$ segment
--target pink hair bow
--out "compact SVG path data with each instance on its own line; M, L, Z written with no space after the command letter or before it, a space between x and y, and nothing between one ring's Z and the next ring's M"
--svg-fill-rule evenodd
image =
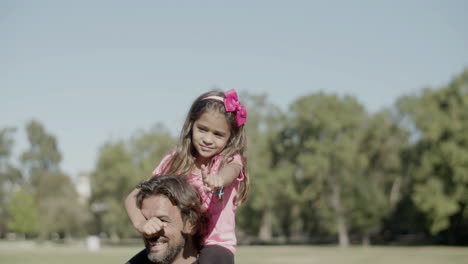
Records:
M236 111L236 115L237 125L240 126L244 124L246 122L247 118L247 113L246 109L243 105L239 103L237 94L235 89L231 89L225 92L225 98L224 103L226 111L231 112L232 112Z

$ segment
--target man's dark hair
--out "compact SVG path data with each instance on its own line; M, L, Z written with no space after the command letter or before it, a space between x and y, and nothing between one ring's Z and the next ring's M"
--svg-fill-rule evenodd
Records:
M141 183L137 187L139 191L136 196L137 207L141 209L142 205L144 199L151 196L162 195L168 198L174 206L178 207L180 211L183 223L186 224L187 220L196 229L193 238L196 247L200 248L205 234L207 219L205 215L202 211L202 208L200 198L195 188L186 182L182 177L176 176L165 175L154 177Z

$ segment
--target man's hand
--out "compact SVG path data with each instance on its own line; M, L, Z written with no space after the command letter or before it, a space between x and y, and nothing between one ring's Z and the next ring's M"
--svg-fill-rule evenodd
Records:
M204 189L206 192L210 192L221 188L222 186L223 188L223 179L218 175L208 174L208 169L205 165L201 165L201 172L204 184Z
M152 217L139 225L136 227L139 232L144 236L146 237L150 237L155 235L166 227L166 223L163 222L159 219L155 217Z

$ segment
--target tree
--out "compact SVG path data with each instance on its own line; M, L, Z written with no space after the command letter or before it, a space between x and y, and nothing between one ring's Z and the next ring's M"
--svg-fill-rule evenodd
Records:
M141 130L136 133L127 141L122 140L115 142L107 142L101 147L95 170L91 174L91 207L94 213L98 226L97 232L105 232L111 235L112 238L117 239L123 236L128 236L136 233L135 232L128 219L124 210L123 202L126 197L138 183L150 177L153 170L170 150L173 146L174 139L170 135L167 129L160 124L156 124L149 131Z
M412 135L415 140L414 150L417 158L412 170L414 190L412 194L413 201L419 210L425 213L430 221L430 230L432 234L437 234L442 231L450 229L453 217L458 216L458 222L463 221L466 227L468 216L468 162L468 112L468 69L456 77L447 86L436 89L425 88L420 95L406 96L399 99L398 106L402 115L410 121L416 132Z
M366 163L362 172L354 177L366 184L358 185L356 196L360 201L356 203L357 207L352 216L352 225L355 230L361 232L364 244L370 243L370 235L379 232L385 218L392 214L396 206L403 196L403 191L407 186L409 180L403 169L402 154L408 146L408 132L402 128L396 115L389 110L383 110L370 117L366 123L360 149L366 158Z
M276 167L273 163L273 153L271 150L271 146L276 138L283 123L281 120L284 116L278 107L269 102L266 95L258 95L244 94L242 102L248 110L248 121L246 125L248 144L247 150L248 162L248 171L251 181L248 203L240 208L237 218L241 229L250 233L255 233L262 242L271 242L275 225L278 232L278 220L275 217L278 213L276 209L277 202L280 198L281 190L288 181L283 179L289 175Z
M36 194L39 195L40 225L40 233L41 238L46 238L53 234L57 234L61 238L68 238L74 235L79 236L85 233L84 225L89 219L89 214L84 206L78 202L78 195L70 178L61 172L55 173L50 172L41 176L40 185L36 187Z
M291 163L294 168L293 179L294 183L295 203L301 205L302 210L313 211L315 216L321 219L320 223L322 227L338 234L339 244L346 247L349 243L349 228L352 215L359 201L356 197L356 189L366 183L357 180L366 164L366 159L359 146L364 136L363 126L367 117L363 108L353 97L347 96L341 98L334 95L326 95L321 93L301 97L290 105L290 113L288 117L288 123L281 135L277 152Z
M157 166L164 156L168 154L175 144L175 141L166 127L159 122L147 131L143 130L140 130L131 137L128 144L129 151L133 159L133 161L138 171L134 178L137 182L149 177L156 166Z
M36 179L35 171L41 170L42 171L58 171L60 162L62 158L61 154L59 151L56 139L53 135L48 134L41 123L35 120L31 120L26 126L27 135L30 146L29 150L25 152L21 155L21 160L26 167L30 169L30 173L31 181L34 185L38 179Z
M15 128L4 128L0 130L0 220L0 237L3 237L5 235L7 226L6 227L7 220L9 216L7 210L4 209L7 205L13 194L13 192L19 185L22 181L22 176L20 171L16 167L11 164L10 159L14 142L12 136L15 131Z
M38 232L39 213L35 203L33 195L28 191L26 189L22 188L14 194L9 203L7 207L7 210L10 216L11 216L7 224L10 231L25 235L26 236L30 235L34 235Z
M39 216L39 235L41 239L45 239L50 238L53 233L57 234L62 238L75 234L82 233L81 229L84 225L86 214L83 207L79 205L76 191L70 177L61 172L60 167L61 156L55 136L48 133L40 122L33 120L27 123L26 128L28 139L30 144L29 149L21 155L21 160L24 167L28 169L28 182L40 213Z
M123 235L129 234L132 230L130 224L122 229L118 228L120 222L126 221L126 215L119 210L112 210L117 207L111 205L117 203L123 206L123 202L125 198L136 183L136 169L130 154L126 149L123 141L113 143L106 143L101 148L95 170L91 175L91 205L98 222L99 228L98 232L105 232L111 235L114 239L118 239ZM109 220L103 222L104 218Z

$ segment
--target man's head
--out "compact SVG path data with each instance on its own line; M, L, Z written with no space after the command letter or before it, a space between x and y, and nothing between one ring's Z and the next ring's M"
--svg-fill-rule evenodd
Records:
M140 190L136 197L137 205L141 210L146 219L154 217L165 223L165 227L154 236L150 237L144 237L148 258L154 263L171 263L176 259L183 256L185 250L197 250L201 241L201 226L204 221L199 197L195 189L180 177L174 176L159 176L142 183L138 187Z

